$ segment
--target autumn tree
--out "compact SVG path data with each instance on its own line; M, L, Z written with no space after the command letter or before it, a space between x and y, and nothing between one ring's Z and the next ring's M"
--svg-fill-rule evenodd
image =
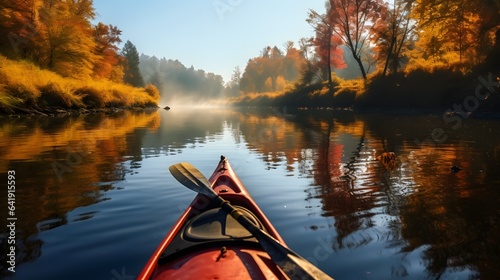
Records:
M33 59L41 65L46 67L65 76L82 77L90 77L95 60L94 50L96 45L93 39L91 21L95 15L91 0L70 1L60 0L45 0L41 2L38 20L39 22L36 37L36 44L32 52Z
M357 63L361 72L363 78L366 79L367 72L364 66L362 57L364 49L367 44L373 24L380 18L384 6L382 0L329 0L326 5L327 10L326 17L327 22L331 25L333 32L340 37L340 38L350 51L353 57Z
M307 60L306 64L304 66L301 70L300 73L300 77L297 84L297 88L299 88L310 85L323 80L323 78L321 74L321 70L318 66L318 65L317 61L315 61Z
M94 26L91 22L95 16L92 0L0 0L0 53L14 59L27 59L42 67L66 76L81 78L99 77L119 81L123 81L123 71L120 62L120 58L117 54L121 31L117 27L100 23Z
M500 29L498 29L495 34L495 43L489 52L486 59L481 67L480 71L487 72L500 72Z
M120 59L118 55L118 48L117 44L121 43L120 34L121 36L121 31L115 26L111 25L107 25L101 22L99 22L93 29L93 36L96 44L94 52L97 58L94 64L93 72L93 76L101 78L105 78L115 80L122 80L123 76L123 70L117 66L119 66Z
M125 44L122 50L122 55L124 58L124 82L132 85L138 87L144 86L144 81L141 73L139 69L139 54L135 46L128 40Z
M274 48L269 48L269 52L267 58L264 62L266 65L264 71L267 77L265 83L267 82L266 87L266 91L274 91L283 89L278 87L278 79L282 81L284 79L282 76L284 61L284 56L282 51L276 46L272 47Z
M260 56L249 60L241 77L239 85L240 90L244 92L266 92L283 90L286 84L298 78L297 74L301 66L305 61L302 52L296 49L293 45L289 45L285 54L276 46L272 47L268 46L263 49Z
M315 52L319 59L319 65L320 69L323 69L327 77L329 88L333 90L332 71L332 67L341 69L346 66L343 60L343 50L338 46L342 43L342 39L334 31L335 27L326 14L320 14L314 10L310 10L307 21L315 30L315 37L310 41L315 47Z
M92 72L93 65L95 58L93 51L95 43L92 37L92 28L91 21L95 15L91 0L70 1L58 0L0 0L0 7L0 50L9 57L29 59L44 67L66 76L81 77L89 77Z
M282 74L284 79L288 81L294 81L298 79L300 75L300 71L304 66L306 62L306 58L304 57L304 53L298 49L294 47L294 42L288 41L286 47L286 54L284 58L283 65Z
M416 0L412 16L417 23L419 31L419 39L416 45L417 48L413 56L421 60L420 64L424 64L426 60L435 66L444 65L450 66L453 65L458 66L463 69L470 69L484 59L489 49L493 43L493 34L500 24L500 1L496 0L487 1L479 0Z
M0 0L0 53L1 53L10 57L27 58L33 39L37 32L36 20L38 16L37 6L33 0Z
M381 17L376 21L371 34L371 42L373 42L376 53L375 57L381 67L383 76L386 76L387 72L396 73L401 65L401 61L403 57L403 53L411 47L413 31L415 27L411 17L412 5L415 0L393 0L392 3L386 3L384 8L381 9Z

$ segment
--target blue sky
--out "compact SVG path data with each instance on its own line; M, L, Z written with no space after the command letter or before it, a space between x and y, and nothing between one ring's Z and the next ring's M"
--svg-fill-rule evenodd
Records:
M266 45L277 46L282 49L285 41L294 41L296 44L301 37L310 37L314 35L312 28L306 23L307 14L310 8L323 12L325 0L187 0L183 1L163 0L147 0L143 1L133 0L114 1L104 0L93 0L97 15L95 21L118 26L122 31L122 41L130 40L137 48L139 52L160 58L177 59L187 67L193 65L195 69L200 69L222 75L226 82L237 65L243 71L249 58L257 57L261 51Z

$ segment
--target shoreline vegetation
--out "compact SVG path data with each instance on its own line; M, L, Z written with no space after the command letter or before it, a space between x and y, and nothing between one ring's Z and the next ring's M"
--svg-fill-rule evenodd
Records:
M239 87L239 95L231 97L229 102L240 106L257 106L309 108L348 108L361 111L433 111L451 108L449 113L461 113L465 109L469 111L499 112L500 106L500 2L473 0L466 3L452 0L397 0L393 1L361 0L351 1L327 0L323 11L310 10L306 20L315 32L313 37L300 39L297 45L291 41L285 43L284 48L268 46L261 51L260 55L249 60L244 70L235 69L232 82Z
M19 114L55 115L57 114L111 111L128 108L158 107L160 93L157 87L150 83L145 83L139 69L139 54L136 48L130 41L126 41L120 50L119 46L122 41L120 37L122 32L117 26L96 21L96 13L92 0L69 1L14 0L0 1L0 114L6 115Z
M157 108L160 95L158 89L154 86L149 84L142 88L103 79L99 80L68 78L48 70L44 70L27 61L16 61L8 59L0 55L0 114L7 115L25 114L30 115L49 115L73 113L82 113L112 111L124 108Z
M303 109L326 108L331 109L364 111L383 110L407 112L405 111L419 111L423 112L441 110L457 104L461 104L469 98L478 94L485 97L483 101L487 100L479 109L483 111L500 111L500 72L492 73L473 73L465 74L461 72L447 69L440 69L430 72L422 69L413 71L409 73L399 73L391 76L369 75L366 80L360 79L345 80L333 74L331 88L327 82L305 85L301 85L297 83L291 85L285 90L274 92L248 93L242 96L230 99L229 103L236 106L263 107L282 107ZM470 101L470 106L476 106Z
M367 111L420 111L445 110L449 113L465 114L465 111L500 112L500 12L500 2L473 0L464 3L452 0L397 0L393 1L371 0L342 1L338 0L326 0L324 11L309 10L305 21L313 28L314 36L294 42L284 42L284 48L265 46L258 56L249 59L243 71L236 67L229 81L224 82L222 76L185 66L177 60L140 55L135 46L128 40L120 51L121 30L111 24L95 23L96 12L92 0L70 1L13 0L0 2L0 115L25 114L51 115L72 112L82 113L130 108L158 107L159 100L182 104L209 104L248 107L285 107L303 109L320 108Z

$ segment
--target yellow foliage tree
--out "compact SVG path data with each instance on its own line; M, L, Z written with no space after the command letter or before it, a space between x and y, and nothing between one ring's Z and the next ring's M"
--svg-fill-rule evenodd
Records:
M93 27L91 21L95 15L92 0L69 1L65 0L0 0L0 53L14 59L28 59L45 68L49 69L65 76L80 78L95 77L109 79L122 82L123 70L119 68L120 63L116 44L120 42L119 36L121 32L117 27L100 23Z
M271 77L268 77L265 81L265 85L264 90L268 92L274 91L273 90L273 81Z
M482 4L476 1L454 0L434 1L436 0L416 0L416 4L411 16L417 21L419 33L418 34L419 39L415 46L417 46L411 53L412 60L410 64L410 68L421 67L429 68L444 67L442 66L457 68L466 71L481 62L485 58L484 44L492 44L483 40L484 30L487 24L481 16L484 12L481 6Z
M58 1L41 1L42 3L38 19L40 28L37 34L37 39L38 49L35 58L40 64L65 76L84 78L90 77L96 57L94 51L96 44L92 36L92 27L90 21L95 15L91 0L71 1L60 0Z
M239 80L239 89L243 92L249 93L252 92L266 92L282 90L287 81L294 81L298 79L300 75L300 71L306 63L306 60L303 53L294 47L292 42L287 42L285 46L286 48L286 53L284 56L281 50L276 47L271 48L269 46L263 49L261 56L250 59L248 62L244 72Z
M276 91L283 91L286 85L286 81L284 77L281 75L280 74L277 78L275 83L276 87Z

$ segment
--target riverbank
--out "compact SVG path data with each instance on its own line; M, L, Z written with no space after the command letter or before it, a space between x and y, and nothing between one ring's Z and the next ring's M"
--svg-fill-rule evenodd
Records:
M10 60L0 55L0 115L50 115L74 113L86 113L117 110L121 108L146 108L157 107L160 96L158 89L152 85L148 85L143 88L137 88L126 84L114 82L107 80L81 80L64 77L51 71L41 69L30 62Z
M10 118L31 117L35 116L50 117L57 117L71 115L82 115L103 113L107 114L111 114L120 112L125 111L132 111L136 112L141 111L156 111L161 107L155 106L151 106L147 107L121 107L103 108L87 109L83 108L77 109L50 108L40 110L32 109L24 109L18 112L9 114L0 114L0 118Z
M421 112L432 111L438 111L452 107L456 111L455 104L462 105L471 109L485 111L500 111L500 73L472 74L464 74L459 71L454 71L450 69L437 69L432 72L418 69L408 73L399 73L389 76L382 76L372 75L366 80L359 79L351 80L344 80L335 76L333 80L333 85L330 89L326 82L307 85L296 84L285 91L277 92L247 93L229 102L237 106L251 106L301 108L332 108L343 109L348 108L360 111L417 111Z

